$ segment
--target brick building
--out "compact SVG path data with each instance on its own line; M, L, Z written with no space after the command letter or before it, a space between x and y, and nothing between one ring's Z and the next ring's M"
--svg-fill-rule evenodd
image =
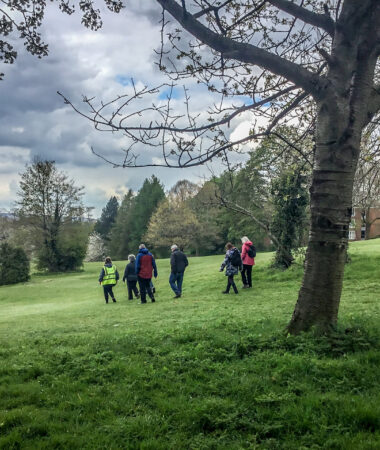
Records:
M349 240L352 241L368 239L373 238L380 237L380 208L372 207L365 210L365 209L354 207L352 212L352 216L350 225L349 230Z

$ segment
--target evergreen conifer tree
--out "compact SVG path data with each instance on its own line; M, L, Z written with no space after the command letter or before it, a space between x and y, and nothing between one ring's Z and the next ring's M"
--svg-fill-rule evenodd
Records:
M117 214L119 205L116 197L112 196L109 200L106 205L102 210L101 218L95 223L94 231L101 235L104 240L109 240L109 234L112 226L115 221Z
M113 258L118 259L127 259L129 253L132 253L136 250L131 247L131 229L132 213L134 205L134 195L132 190L130 189L121 202L115 221L111 228L110 237L109 250Z
M160 201L164 199L165 195L163 187L158 178L154 175L149 179L145 179L142 187L136 196L133 202L133 208L131 208L130 219L129 218L130 224L130 247L132 251L136 251L144 236L147 230L149 222Z

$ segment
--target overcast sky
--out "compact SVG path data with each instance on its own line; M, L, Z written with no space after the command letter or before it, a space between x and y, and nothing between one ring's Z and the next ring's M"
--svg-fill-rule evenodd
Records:
M130 77L137 83L153 86L165 80L154 64L156 58L153 49L158 47L160 38L160 10L154 3L130 0L127 8L119 14L102 11L103 28L96 33L81 27L79 13L69 17L59 12L57 8L49 3L43 31L44 38L49 44L49 56L40 60L28 54L19 46L19 56L14 65L1 65L0 70L5 73L5 78L0 83L0 210L9 210L16 198L20 173L35 156L56 161L58 168L65 171L77 184L85 187L85 204L96 208L93 216L98 216L111 195L121 196L130 188L136 191L140 188L144 179L155 173L168 190L177 180L186 178L197 182L210 175L208 169L203 167L183 170L162 168L128 169L114 168L92 154L91 147L116 161L122 161L121 150L125 144L123 137L95 131L89 122L81 118L67 106L57 94L58 90L79 105L83 95L108 100L130 89ZM204 111L210 101L209 94L195 83L189 83L192 92L192 105L195 110ZM155 157L146 149L140 148L144 159ZM238 128L247 131L248 123L241 123ZM178 104L183 104L182 98L177 98ZM218 172L218 165L213 167Z

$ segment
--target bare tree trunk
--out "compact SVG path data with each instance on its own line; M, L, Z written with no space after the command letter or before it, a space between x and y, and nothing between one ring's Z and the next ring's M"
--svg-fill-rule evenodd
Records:
M358 11L356 2L349 0L345 4L340 20L347 25L344 33L337 27L334 39L332 53L329 59L329 71L326 77L329 81L324 98L318 104L315 162L312 185L310 191L311 224L304 276L298 298L288 329L289 333L296 334L315 326L323 332L327 332L336 326L341 293L348 241L348 232L352 208L352 195L354 176L360 150L361 136L363 129L370 119L368 106L372 94L372 82L377 58L376 39L377 24L373 20L378 20L380 10L376 2L367 0L361 4L362 10Z
M334 151L326 152L323 144L317 145L316 160L317 167L314 173L312 186L310 190L311 224L304 276L298 299L288 330L294 334L307 330L314 325L326 332L335 327L337 319L343 281L343 277L348 241L348 230L351 217L353 178L355 171L351 168L356 162L359 151L359 144L354 145L351 138ZM330 156L327 170L326 161L329 152ZM335 154L335 158L331 158L331 154Z

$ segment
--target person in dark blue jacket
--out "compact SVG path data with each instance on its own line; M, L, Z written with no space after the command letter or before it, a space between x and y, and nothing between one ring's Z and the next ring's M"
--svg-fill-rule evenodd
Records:
M152 291L150 283L151 283L152 273L153 272L155 279L157 276L157 267L153 256L147 249L144 244L140 244L135 266L135 272L138 278L139 288L140 286L141 302L142 304L146 303L146 294L147 292L152 302L155 302L155 298Z
M221 265L220 270L222 273L225 267L226 271L225 275L228 277L228 281L226 289L222 293L227 295L232 287L236 295L238 294L238 290L234 281L234 276L238 274L243 268L241 257L239 250L229 242L226 245L226 249L227 251L223 262Z
M131 254L128 257L129 263L125 268L123 279L124 280L122 281L127 283L128 293L128 298L129 300L133 300L133 294L134 292L136 298L140 298L139 292L136 285L137 283L137 276L135 270L135 255Z

